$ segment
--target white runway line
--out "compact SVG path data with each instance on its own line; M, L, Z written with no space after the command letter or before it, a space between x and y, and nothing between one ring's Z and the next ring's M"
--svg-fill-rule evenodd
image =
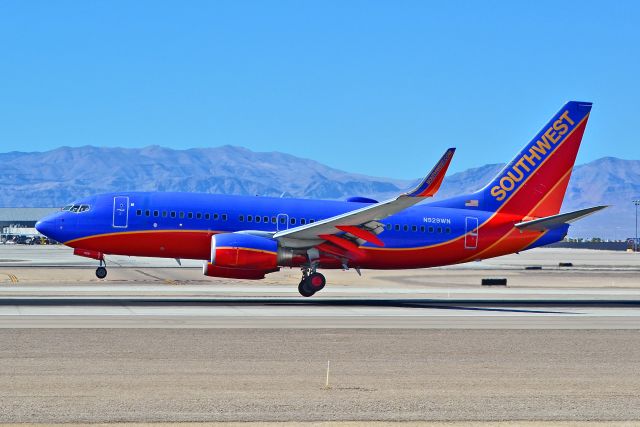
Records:
M104 317L119 316L142 317L182 317L186 316L252 318L274 317L297 318L317 317L322 318L345 317L380 318L393 317L463 317L467 318L478 317L526 317L530 318L549 317L636 317L640 319L640 308L561 307L535 306L522 307L515 304L513 308L506 305L494 306L476 306L472 304L454 305L441 305L433 307L391 307L377 306L373 307L345 306L261 306L224 305L220 306L186 305L135 305L131 304L115 305L10 305L0 306L0 318L10 316L89 316Z

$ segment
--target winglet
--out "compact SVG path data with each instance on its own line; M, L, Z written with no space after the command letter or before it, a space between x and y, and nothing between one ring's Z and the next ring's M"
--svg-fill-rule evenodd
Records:
M441 185L447 170L454 154L456 148L449 148L444 154L428 175L424 179L417 187L402 195L409 197L432 197L437 192Z

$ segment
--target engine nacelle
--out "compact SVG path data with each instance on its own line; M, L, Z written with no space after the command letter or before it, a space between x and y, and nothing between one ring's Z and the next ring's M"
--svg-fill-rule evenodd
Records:
M246 234L236 233L223 233L223 234L212 235L210 261L214 265L220 267L265 270L271 270L277 267L277 263L278 241L263 237Z
M279 271L278 265L286 265L288 252L278 248L278 241L269 238L247 234L237 233L225 233L212 236L210 260L204 265L203 274L208 276L247 279L262 279L268 273Z

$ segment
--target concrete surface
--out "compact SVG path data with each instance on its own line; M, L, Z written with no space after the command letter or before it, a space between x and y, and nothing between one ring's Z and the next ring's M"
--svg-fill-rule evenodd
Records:
M320 427L375 427L390 426L413 427L429 426L434 427L456 427L460 426L467 427L511 427L515 426L522 427L581 427L585 426L594 427L608 426L627 427L637 426L638 423L621 421L610 422L592 421L582 421L578 422L568 421L459 421L396 421L310 421L306 422L297 421L293 422L192 422L128 423L92 423L92 425L105 427L117 425L131 427L147 427L151 426L174 427L279 427L299 426ZM26 425L36 427L63 427L86 426L86 423L8 423L1 426L6 427L25 427Z
M327 288L308 300L297 295L298 270L284 270L259 283L201 277L199 262L185 261L180 268L175 261L112 257L107 281L99 281L93 274L96 262L71 256L68 248L0 246L0 423L186 422L227 421L319 423L326 420L345 425L367 425L374 421L456 421L465 425L568 425L598 421L605 425L635 425L640 418L640 255L616 252L543 249L478 263L415 271L365 271L360 278L355 272L329 271ZM509 287L480 287L481 277L508 277ZM324 387L328 360L331 364L329 388ZM574 262L574 268L559 268L559 262ZM543 270L523 270L530 265L543 266Z
M640 360L637 331L446 330L290 329L5 329L0 330L0 420L10 422L204 421L359 420L640 420L640 376L636 375ZM329 388L325 388L327 360L331 362Z

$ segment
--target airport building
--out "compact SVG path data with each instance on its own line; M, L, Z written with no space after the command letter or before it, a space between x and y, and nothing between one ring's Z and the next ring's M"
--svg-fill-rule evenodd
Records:
M38 220L60 209L51 207L47 208L17 208L5 207L0 209L0 228L11 226L22 227L28 227L33 228Z
M14 208L6 207L0 209L0 241L3 243L9 240L20 238L31 238L40 235L35 228L35 223L40 219L60 209L58 208Z

